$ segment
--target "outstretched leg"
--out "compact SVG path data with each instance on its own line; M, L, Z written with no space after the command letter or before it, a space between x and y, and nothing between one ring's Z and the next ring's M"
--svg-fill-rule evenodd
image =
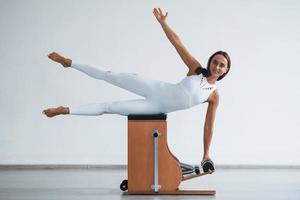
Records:
M165 82L164 82L147 78L147 77L131 73L122 73L109 71L103 68L91 66L92 65L81 64L74 62L73 61L71 67L80 71L94 78L102 80L119 87L144 97L149 97L155 94L156 90L160 89L162 84L170 84Z
M103 80L114 85L144 97L150 97L156 94L158 90L165 86L171 86L172 84L165 82L157 80L153 80L143 76L131 73L121 73L109 71L103 68L91 66L92 65L80 64L75 62L58 54L54 52L47 56L52 60L61 64L65 67L71 67L80 71L94 78L98 79Z
M63 107L44 109L43 113L49 117L51 117L62 114L80 115L91 116L101 115L106 113L109 114L117 114L126 116L130 114L157 114L161 113L161 108L157 105L156 104L146 100L140 99L136 100L134 100L118 101L113 102L97 103L79 106Z

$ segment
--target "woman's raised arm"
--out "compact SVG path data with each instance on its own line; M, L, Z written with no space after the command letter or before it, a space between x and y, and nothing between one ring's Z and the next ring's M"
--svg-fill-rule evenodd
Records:
M181 41L177 34L170 28L166 21L166 18L168 14L168 12L164 15L161 10L160 8L154 8L153 13L158 21L161 25L167 37L172 44L173 45L183 61L189 69L189 74L194 73L195 71L198 67L202 67L200 63L192 56Z

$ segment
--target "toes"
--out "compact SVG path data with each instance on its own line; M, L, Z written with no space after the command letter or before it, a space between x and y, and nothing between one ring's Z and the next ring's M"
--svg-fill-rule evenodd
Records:
M45 109L45 111L44 109L42 113L48 117L50 117L51 113L49 109Z
M46 110L45 109L42 113L47 116L49 115L48 111Z
M53 59L53 54L52 53L48 55L49 60L50 59Z
M55 52L51 52L53 53L48 54L48 58L53 58L57 55L59 55Z

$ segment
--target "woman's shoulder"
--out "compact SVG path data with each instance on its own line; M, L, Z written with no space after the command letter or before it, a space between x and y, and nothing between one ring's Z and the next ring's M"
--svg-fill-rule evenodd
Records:
M219 101L219 93L217 89L215 89L210 95L208 99L208 102L211 103L218 105Z

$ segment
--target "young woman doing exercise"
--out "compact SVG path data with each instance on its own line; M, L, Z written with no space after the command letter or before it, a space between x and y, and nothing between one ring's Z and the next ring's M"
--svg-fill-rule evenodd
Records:
M85 64L81 64L71 59L54 52L48 55L49 58L67 68L75 69L88 75L96 79L103 80L109 83L144 97L143 99L98 103L79 106L50 108L44 110L43 112L46 116L51 117L63 114L78 115L87 115L118 114L126 116L130 114L152 114L169 113L178 110L187 109L199 104L207 102L208 104L204 126L204 135L203 139L204 147L204 151L202 161L202 165L207 164L213 165L210 155L209 150L212 139L214 123L217 109L219 102L219 96L216 82L224 78L229 71L231 63L229 55L223 51L218 51L209 57L206 69L191 55L175 32L169 26L166 21L167 13L164 15L160 8L154 8L153 13L160 24L166 35L188 68L187 74L180 82L175 84L157 80L153 80L137 74L112 72L100 67L96 67Z

